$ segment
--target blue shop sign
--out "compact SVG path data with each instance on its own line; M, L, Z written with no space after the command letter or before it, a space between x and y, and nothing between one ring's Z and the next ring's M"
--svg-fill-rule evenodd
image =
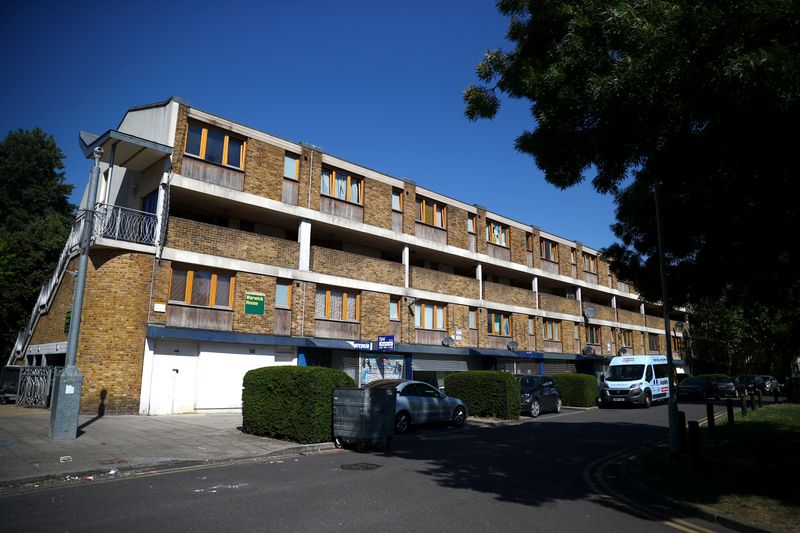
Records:
M378 342L377 351L393 351L395 347L394 336L378 336Z

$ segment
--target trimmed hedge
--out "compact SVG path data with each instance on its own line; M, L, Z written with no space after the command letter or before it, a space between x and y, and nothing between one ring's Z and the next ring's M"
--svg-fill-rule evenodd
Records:
M520 410L520 389L519 378L509 373L497 371L465 371L448 375L444 379L446 394L462 399L468 406L470 415L510 420L519 418Z
M580 407L592 407L597 405L598 389L597 378L593 375L569 373L557 374L551 376L561 391L563 404L567 406Z
M332 440L332 390L336 387L355 387L354 381L342 371L328 368L316 367L278 366L255 369L246 373L243 380L242 406L243 430L247 433L303 443L316 443Z

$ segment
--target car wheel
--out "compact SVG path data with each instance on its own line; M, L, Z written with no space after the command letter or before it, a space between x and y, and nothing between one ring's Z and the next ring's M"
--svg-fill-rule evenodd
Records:
M4 405L7 403L7 399L5 396L1 395L0 396L0 405Z
M648 390L645 394L644 401L644 407L649 409L652 405L652 399L651 394Z
M453 413L452 421L452 425L456 427L461 427L465 422L466 416L466 412L463 406L457 406Z
M409 415L406 411L402 411L396 415L395 422L395 432L399 434L405 433L408 429L410 424L410 420Z
M555 412L557 413L561 413L562 411L562 401L561 397L558 397L556 401L555 408Z
M538 417L541 411L540 405L538 400L537 399L533 399L531 403L531 407L530 411L533 418Z

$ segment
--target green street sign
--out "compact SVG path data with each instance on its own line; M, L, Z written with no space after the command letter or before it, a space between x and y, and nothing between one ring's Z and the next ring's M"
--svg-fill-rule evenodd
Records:
M245 294L245 314L264 315L265 307L265 293L247 292Z

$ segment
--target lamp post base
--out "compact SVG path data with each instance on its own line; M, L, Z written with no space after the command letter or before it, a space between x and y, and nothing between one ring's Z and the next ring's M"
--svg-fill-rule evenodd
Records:
M57 376L51 405L50 440L71 440L77 437L81 393L83 381L83 376L76 367L67 366L61 375Z

